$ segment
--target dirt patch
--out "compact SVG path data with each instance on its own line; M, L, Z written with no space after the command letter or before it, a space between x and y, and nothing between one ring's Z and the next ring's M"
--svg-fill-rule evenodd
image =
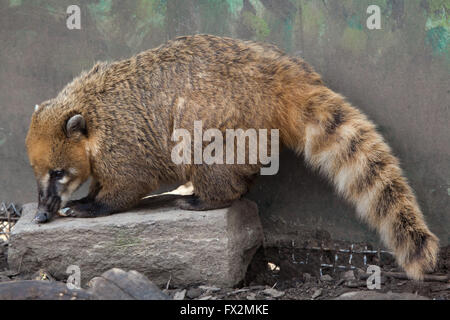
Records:
M196 286L184 288L162 288L165 293L176 299L187 299L212 300L221 299L236 300L240 299L249 300L271 300L275 299L288 300L320 300L333 299L347 292L368 291L366 281L367 275L366 271L369 264L376 264L381 267L382 272L401 272L390 255L362 245L358 248L365 248L360 252L354 247L353 254L342 249L330 250L302 249L283 247L260 249L255 255L249 267L245 280L235 288L219 288L208 286ZM410 293L438 300L450 300L450 284L448 280L444 282L431 281L419 282L410 280L400 279L382 274L381 281L381 289L377 292ZM7 243L0 243L0 282L14 280L37 279L36 276L24 278L14 270L7 270ZM441 249L439 262L436 270L432 275L443 276L450 274L450 245ZM343 267L340 260L349 262L352 254L351 264L346 264L347 270L338 266ZM39 275L38 279L45 279Z
M270 286L285 292L283 299L308 300L313 299L331 299L339 296L344 293L352 291L368 291L367 284L367 265L377 265L382 269L381 286L379 292L410 293L421 295L433 299L446 300L450 299L450 285L448 280L444 282L438 281L425 281L421 282L399 278L403 272L396 264L392 256L388 253L373 249L365 245L359 245L367 249L353 255L351 264L335 263L336 260L349 261L350 252L338 252L343 249L329 250L312 250L283 247L262 249L257 253L248 270L244 284L249 287L259 285ZM450 246L441 248L438 265L432 276L450 276ZM302 256L309 259L306 264L301 258Z

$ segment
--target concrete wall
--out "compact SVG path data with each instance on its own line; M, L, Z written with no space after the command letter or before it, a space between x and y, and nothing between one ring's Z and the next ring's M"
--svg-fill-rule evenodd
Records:
M103 0L97 1L63 0L0 0L0 200L26 202L36 200L34 177L26 159L24 140L34 105L53 96L80 71L91 67L95 60L119 59L158 45L178 35L205 33L271 42L292 54L302 56L320 72L330 87L346 96L373 119L400 159L432 229L445 244L449 244L450 155L449 130L450 108L450 75L449 24L450 0L226 0L143 0L135 1ZM377 241L375 235L356 220L353 209L343 203L320 177L306 169L302 161L285 151L281 159L281 170L277 176L260 178L249 196L259 204L268 240L273 241L282 238L302 241L327 231L333 239ZM67 30L66 25L66 7L77 3L81 9L81 30ZM370 30L366 27L367 7L373 3L381 8L382 30Z

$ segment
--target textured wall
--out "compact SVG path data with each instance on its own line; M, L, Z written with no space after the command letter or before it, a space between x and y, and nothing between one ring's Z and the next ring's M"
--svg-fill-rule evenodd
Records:
M292 54L302 56L320 72L330 87L346 96L373 119L400 159L432 229L445 244L449 244L450 155L449 130L450 108L450 72L449 27L450 0L197 0L84 1L80 0L0 0L0 200L28 202L36 199L33 173L28 166L24 145L28 123L35 104L52 97L81 70L89 68L96 60L118 59L158 45L178 35L205 33L271 42ZM357 241L377 238L356 220L352 209L344 204L321 178L307 170L301 160L286 151L281 157L281 170L277 176L260 178L250 196L258 202L268 238L286 237L302 240L317 234L317 229L328 231L333 238ZM66 25L66 7L75 3L81 7L81 30L67 30ZM372 4L381 6L382 30L368 30L366 8Z

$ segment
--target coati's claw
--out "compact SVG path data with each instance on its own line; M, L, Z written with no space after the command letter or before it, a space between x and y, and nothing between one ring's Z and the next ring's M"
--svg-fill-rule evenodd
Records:
M59 210L58 213L60 215L64 217L80 218L89 217L93 216L86 212L75 209L77 208L71 207L66 207L64 208Z
M70 214L69 211L72 210L68 207L64 207L66 208L63 208L59 210L58 209L58 214L61 216L67 217L71 215Z

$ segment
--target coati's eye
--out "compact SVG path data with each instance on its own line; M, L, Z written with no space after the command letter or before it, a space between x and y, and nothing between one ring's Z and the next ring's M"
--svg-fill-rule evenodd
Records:
M52 170L50 174L53 178L59 179L63 178L65 173L64 170Z

